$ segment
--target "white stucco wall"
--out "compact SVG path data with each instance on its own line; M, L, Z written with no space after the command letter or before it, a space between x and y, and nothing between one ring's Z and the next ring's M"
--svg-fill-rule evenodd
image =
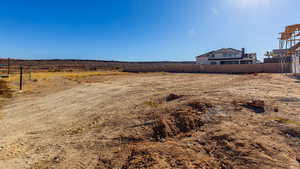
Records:
M210 56L210 58L222 59L231 58L239 58L241 57L241 53L240 52L224 51L222 52L216 52L213 56L215 57Z
M198 57L197 60L197 64L203 64L204 65L209 64L208 57Z

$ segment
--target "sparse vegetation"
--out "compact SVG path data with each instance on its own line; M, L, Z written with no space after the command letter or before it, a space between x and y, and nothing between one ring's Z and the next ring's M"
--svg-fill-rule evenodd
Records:
M65 85L66 87L69 86L74 82L77 84L79 83L86 82L95 82L100 80L102 79L96 78L92 78L95 77L116 76L128 75L129 73L124 72L112 71L95 71L89 72L91 71L75 72L65 72L59 71L61 72L33 72L30 74L25 72L24 77L23 75L24 81L24 85L23 90L28 93L35 92L41 92L38 90L44 90L48 88L50 90L55 90L55 86L60 83ZM19 74L14 74L9 77L9 83L11 88L17 90L19 89ZM63 90L65 87L61 86Z
M0 97L7 98L11 98L12 96L12 91L9 87L6 81L0 79Z
M11 89L9 87L6 81L0 79L0 121L3 117L3 113L1 111L2 106L6 104L7 103L7 99L11 98L12 97L12 93L13 93Z

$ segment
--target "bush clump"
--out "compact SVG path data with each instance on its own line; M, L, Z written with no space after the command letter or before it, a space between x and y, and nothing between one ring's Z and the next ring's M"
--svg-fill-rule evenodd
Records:
M11 98L12 96L12 91L8 86L7 82L3 80L0 80L0 97L7 98Z

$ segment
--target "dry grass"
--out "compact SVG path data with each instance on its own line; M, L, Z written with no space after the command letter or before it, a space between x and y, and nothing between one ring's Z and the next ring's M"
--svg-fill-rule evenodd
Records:
M0 79L0 119L4 118L3 117L3 113L1 113L1 107L7 103L7 99L11 98L12 96L12 91L8 86L7 82L3 80Z
M31 79L41 80L44 79L49 79L55 77L65 77L74 78L91 76L95 76L114 75L122 75L127 74L129 73L114 71L108 71L98 72L92 71L94 72L90 72L84 71L86 72L32 72L31 75L28 73L26 73L24 74L24 78L25 80L29 80L29 77L31 76ZM9 77L9 81L19 81L19 75L17 74Z
M281 117L274 117L270 120L273 120L279 123L288 125L292 124L290 125L296 125L300 127L300 122L298 121L293 120Z
M93 77L96 79L100 77L107 76L118 76L127 75L130 73L115 71L93 71L91 72L85 71L83 72L39 72L25 73L23 76L23 91L29 93L38 90L42 87L43 88L53 88L55 87L53 85L57 84L57 81L61 81L61 82L65 83L65 86L69 86L72 82L78 83L85 82L85 79ZM12 75L7 79L6 80L12 89L16 91L19 89L19 85L20 75L18 74L14 74L16 75Z

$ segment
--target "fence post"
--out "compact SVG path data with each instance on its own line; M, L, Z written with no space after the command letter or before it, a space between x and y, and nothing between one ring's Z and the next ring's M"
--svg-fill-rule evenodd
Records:
M8 69L7 72L9 76L10 72L10 58L8 58L7 62L8 66L7 64L8 68L7 66Z
M20 66L20 90L24 89L23 88L23 68L24 67Z

